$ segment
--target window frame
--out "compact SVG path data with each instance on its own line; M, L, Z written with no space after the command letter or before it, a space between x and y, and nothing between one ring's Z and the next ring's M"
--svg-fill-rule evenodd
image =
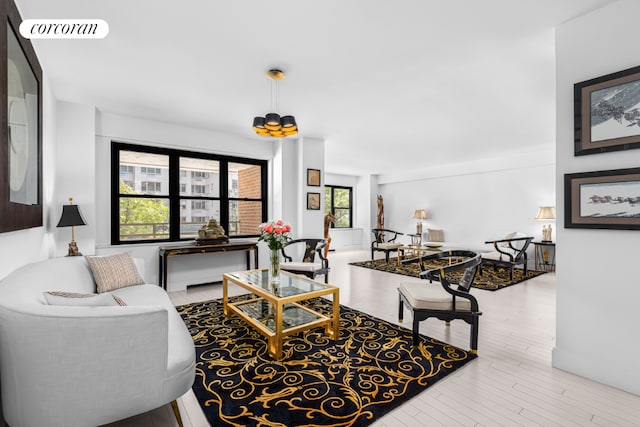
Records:
M345 190L349 190L349 208L348 206L349 214L349 225L346 227L336 227L334 222L331 223L331 228L342 229L346 229L353 228L353 187L347 186L333 185L325 184L325 191L329 188L331 193L329 210L335 216L335 203L334 201L335 189ZM348 208L338 207L338 209L342 209L346 210Z
M116 141L111 141L111 207L110 211L111 237L111 245L188 241L194 239L180 237L180 204L182 200L217 200L220 204L220 224L228 234L229 226L229 212L230 200L253 201L262 203L261 222L266 222L268 214L268 164L267 160L222 155L218 154L127 143ZM129 151L152 154L166 155L169 159L168 176L169 188L168 195L156 194L141 194L121 195L119 191L120 171L120 151ZM131 198L167 199L169 203L169 223L170 237L165 239L154 239L120 240L120 197ZM210 160L219 162L220 170L220 196L202 196L194 194L180 196L180 157ZM260 166L261 170L261 198L247 198L229 197L228 188L228 163L239 163ZM228 239L238 239L254 237L260 237L257 229L255 234L232 235Z

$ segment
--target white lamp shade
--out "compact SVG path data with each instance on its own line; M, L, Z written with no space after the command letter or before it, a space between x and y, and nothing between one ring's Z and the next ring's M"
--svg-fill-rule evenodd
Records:
M425 210L421 209L417 209L419 210L415 210L413 215L412 218L417 219L427 219L427 216Z
M556 216L555 207L551 206L541 206L543 207L539 207L539 209L535 219L540 220L552 220L556 219Z

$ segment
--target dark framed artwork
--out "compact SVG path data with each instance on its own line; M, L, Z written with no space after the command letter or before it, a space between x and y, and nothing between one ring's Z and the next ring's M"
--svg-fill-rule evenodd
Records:
M0 30L0 53L3 59L0 69L0 94L4 106L1 110L0 124L0 232L5 232L42 226L42 97L42 71L31 42L20 35L19 30L21 18L13 1L1 0L0 4L2 23Z
M308 192L307 195L307 210L320 210L320 193L314 193Z
M316 169L307 169L307 185L310 186L318 186L318 188L321 184L321 174L320 176L321 171Z
M578 83L574 85L574 152L576 156L628 149L640 148L640 66Z
M565 195L565 228L633 229L640 229L640 168L625 169L567 174L564 179Z

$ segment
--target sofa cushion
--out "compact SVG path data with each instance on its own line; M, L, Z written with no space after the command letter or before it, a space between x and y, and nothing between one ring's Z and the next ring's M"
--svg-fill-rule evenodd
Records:
M105 256L84 256L91 269L96 285L98 294L129 286L144 284L144 280L139 274L132 256L131 252L125 252L120 254Z
M167 360L167 378L170 382L173 376L182 377L181 372L195 364L195 354L193 346L193 339L186 328L181 316L176 310L174 305L167 294L161 287L149 284L126 287L113 291L113 294L121 298L127 302L128 306L152 306L165 308L168 312L168 334L171 345L168 349Z
M43 292L44 298L49 305L66 306L103 306L126 305L122 299L116 296L109 294L91 294L56 291Z

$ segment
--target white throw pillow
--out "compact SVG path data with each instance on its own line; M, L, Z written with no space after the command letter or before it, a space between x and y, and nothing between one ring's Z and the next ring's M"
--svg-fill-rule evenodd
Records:
M66 306L112 306L119 305L123 306L127 304L120 298L114 295L108 294L91 294L75 293L56 291L43 292L43 294L45 299L49 305Z
M129 286L144 284L144 280L140 275L135 265L131 252L123 252L125 253L107 256L84 256L90 267L96 283L98 293L102 293Z

